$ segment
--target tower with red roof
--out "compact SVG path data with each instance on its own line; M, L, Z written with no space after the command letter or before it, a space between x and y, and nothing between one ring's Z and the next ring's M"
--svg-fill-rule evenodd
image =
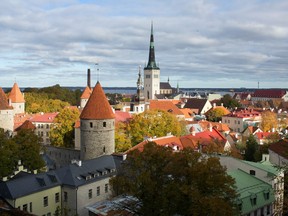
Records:
M19 87L17 83L14 83L13 87L12 88L8 98L11 103L11 104L14 109L14 114L26 113L25 112L25 102L23 94L21 92Z
M115 152L115 116L102 88L98 81L92 92L92 93L89 99L80 116L81 146L81 160L86 160L98 157L102 155L109 155Z

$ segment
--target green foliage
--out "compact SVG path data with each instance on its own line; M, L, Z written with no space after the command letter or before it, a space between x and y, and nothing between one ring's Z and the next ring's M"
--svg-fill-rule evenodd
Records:
M40 141L37 135L36 136L32 130L22 130L18 131L17 135L12 138L7 138L6 134L5 134L1 128L0 133L0 146L1 150L0 159L0 176L2 177L7 176L11 174L15 168L19 160L21 160L23 165L30 170L39 170L44 167L45 164L40 155L41 147Z
M222 117L225 113L223 109L219 108L215 108L214 110L213 108L211 109L205 113L205 115L208 121L215 122L217 122L221 121Z
M0 132L0 147L1 151L0 156L0 177L3 177L8 175L12 173L13 170L17 164L18 158L18 147L15 142L14 142L6 136L3 129L1 127Z
M135 145L143 141L145 137L155 137L153 136L159 137L166 136L169 132L176 136L179 136L186 130L182 128L184 125L180 123L174 115L164 111L158 110L148 110L138 115L134 115L129 124L127 130L128 130L128 134L131 139L132 145Z
M191 149L186 149L179 152L174 152L169 148L161 147L154 144L156 143L148 143L144 148L143 152L139 152L138 150L132 151L127 155L127 159L123 165L123 170L115 177L110 180L115 195L126 194L131 195L139 200L137 207L129 206L125 206L119 207L131 209L138 215L220 215L232 215L235 213L234 202L237 198L234 179L227 174L225 169L221 165L218 158L210 157L202 157L201 154L195 152Z
M41 139L35 134L33 130L29 129L25 129L17 132L17 135L12 138L12 139L18 146L18 150L19 154L18 157L22 162L23 165L30 170L39 170L45 166L45 164L41 156L40 157L40 153L42 150Z
M79 110L77 109L64 108L55 118L54 122L56 122L51 126L50 135L51 143L53 146L64 147L74 147L74 141L73 143L74 137L74 125L77 119L79 118L80 114Z
M245 152L244 159L248 161L254 161L254 162L259 160L259 155L257 155L258 151L259 147L258 149L259 146L254 136L252 135L250 135L246 142L246 148Z
M229 94L224 95L221 99L220 102L221 103L223 103L223 106L227 108L230 108L241 107L241 105L237 100L233 99L231 95Z

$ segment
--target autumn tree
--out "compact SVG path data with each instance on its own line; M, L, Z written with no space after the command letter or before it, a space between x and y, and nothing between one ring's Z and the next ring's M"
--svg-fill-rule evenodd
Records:
M261 116L262 118L260 126L261 126L261 128L264 132L271 131L273 130L271 129L277 129L278 127L278 125L277 114L268 110L263 112L262 111Z
M131 148L132 147L131 143L131 139L128 136L127 129L128 123L122 122L118 122L115 127L115 151L118 152L124 152Z
M134 115L129 124L127 130L128 130L128 134L131 139L132 145L135 145L143 141L145 137L155 137L153 136L160 137L165 136L169 133L174 134L172 135L178 136L184 133L185 129L183 124L181 124L173 114L164 111L158 110L146 110L146 111L137 115Z
M200 153L195 152L190 148L177 152L173 152L170 148L158 146L154 143L148 143L144 148L143 152L136 150L130 151L120 173L110 181L115 195L125 194L135 197L134 202L130 202L126 205L118 207L128 209L138 215L220 215L234 215L235 211L235 201L237 197L235 189L235 180L227 174L225 168L221 166L218 158L212 157L202 157Z
M35 134L33 130L29 129L22 129L17 132L17 135L12 138L13 141L17 144L18 148L18 159L22 161L22 163L27 169L32 170L39 170L45 166L45 164L40 154L42 150L43 151L41 143L41 139Z
M54 122L51 127L50 134L51 143L53 146L64 147L74 147L74 125L76 121L79 117L80 113L78 109L64 108L55 118Z
M223 115L225 115L225 111L221 108L217 108L218 107L214 108L213 110L213 108L206 112L205 115L208 121L214 122L218 122L221 121Z

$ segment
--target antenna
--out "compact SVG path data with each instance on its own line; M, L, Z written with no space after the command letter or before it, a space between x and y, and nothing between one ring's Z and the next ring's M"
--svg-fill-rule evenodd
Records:
M97 82L99 82L99 75L100 77L99 72L99 66L98 68L99 64L100 63L95 63L95 65L97 72Z
M259 88L259 80L258 82L258 90Z

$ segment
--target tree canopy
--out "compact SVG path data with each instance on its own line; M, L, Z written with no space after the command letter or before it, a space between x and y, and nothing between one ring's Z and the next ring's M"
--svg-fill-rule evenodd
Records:
M211 109L205 113L205 115L208 121L214 122L218 122L221 121L223 115L225 115L225 111L221 108L213 108L215 109Z
M233 99L231 95L230 94L226 94L220 99L220 103L223 103L223 106L229 108L241 107L241 105L237 100Z
M245 152L244 159L248 161L254 161L254 162L258 160L258 158L257 154L259 149L259 145L256 140L254 136L254 135L251 134L248 138L246 142L246 147Z
M261 124L261 128L264 132L271 131L273 130L271 129L275 129L275 131L278 127L278 125L277 114L268 110L269 111L265 111L261 113L261 119L262 117Z
M184 125L179 122L177 118L172 114L164 111L158 110L147 110L144 112L133 116L128 125L127 129L128 135L131 139L132 145L135 145L143 141L145 137L155 137L153 136L160 137L165 136L170 133L176 136L179 136L185 133L185 129Z
M145 145L143 152L136 150L130 152L127 156L127 158L123 165L122 170L117 176L111 179L112 188L115 195L125 194L130 195L136 198L136 205L130 205L130 203L119 208L127 208L139 215L233 215L235 212L235 199L237 198L234 179L227 174L225 168L221 166L218 158L212 157L202 157L200 153L195 152L190 148L178 152L174 152L169 148L158 146L154 143L149 143Z
M54 123L51 127L50 134L51 143L53 146L64 147L74 147L74 125L76 121L79 117L80 113L78 109L64 108L55 118Z
M12 138L8 138L5 134L3 128L0 131L0 146L1 150L0 159L0 177L8 176L12 173L16 166L19 160L21 160L23 165L30 170L38 170L44 167L45 164L40 154L41 149L41 145L39 141L40 141L37 135L35 135L34 131L25 129L18 131L17 135Z

